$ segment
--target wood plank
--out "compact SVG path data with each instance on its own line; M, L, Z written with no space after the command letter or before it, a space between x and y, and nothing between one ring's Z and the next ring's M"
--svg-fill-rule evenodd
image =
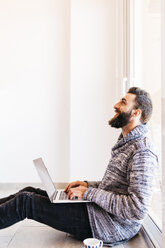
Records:
M152 248L153 246L152 242L150 240L146 234L145 233L143 229L141 229L141 230L135 237L130 240L125 244L124 245L125 248Z
M7 248L12 238L13 237L0 237L0 248Z
M32 226L26 227L28 226L24 227L17 231L9 245L8 248L19 248L17 247L26 248L45 248L45 247L49 248L53 247L54 248L63 248L65 244L66 240L66 233L58 231L52 228L48 227L41 227L37 226L37 227Z
M76 240L72 235L68 234L67 237L67 239L64 246L62 247L65 248L78 248L83 247L83 242L81 241ZM119 245L115 246L115 248L124 248L124 246L122 245ZM108 246L104 246L104 248L109 248Z

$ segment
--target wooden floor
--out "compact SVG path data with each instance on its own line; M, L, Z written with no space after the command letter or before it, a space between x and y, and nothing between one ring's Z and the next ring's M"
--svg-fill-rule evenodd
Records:
M83 248L83 243L75 239L70 235L66 233L58 231L52 228L32 220L27 220L27 219L14 225L6 229L0 230L0 248ZM143 231L127 243L120 245L114 247L118 248L152 248L152 245L150 241ZM18 187L14 188L6 188L0 184L0 197L8 195L17 191Z

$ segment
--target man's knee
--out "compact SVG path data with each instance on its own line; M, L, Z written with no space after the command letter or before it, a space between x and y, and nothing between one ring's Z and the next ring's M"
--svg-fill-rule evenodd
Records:
M35 188L30 186L26 187L20 190L19 192L34 192L35 190Z
M17 213L21 221L22 220L26 218L31 218L32 215L31 210L32 200L34 193L32 192L23 191L25 192L20 192L16 195L15 200L15 205Z

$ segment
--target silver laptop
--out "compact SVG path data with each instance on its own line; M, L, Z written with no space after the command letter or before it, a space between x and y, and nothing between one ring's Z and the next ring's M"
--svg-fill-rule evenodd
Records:
M68 198L68 194L62 190L57 190L52 180L44 163L42 159L43 158L39 158L34 160L33 161L39 175L48 195L51 202L54 203L73 203L88 202L88 201L76 198L72 199L72 200Z

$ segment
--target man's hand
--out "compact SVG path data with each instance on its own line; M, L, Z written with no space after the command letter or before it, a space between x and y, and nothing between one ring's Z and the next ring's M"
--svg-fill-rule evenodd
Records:
M72 188L74 188L80 186L88 187L88 186L87 182L81 181L76 181L69 183L65 189L64 191L67 192Z
M84 186L77 186L79 187L70 188L68 191L68 195L69 199L72 199L76 197L76 198L81 199L82 199L84 194L88 188Z
M69 199L73 199L74 197L78 197L79 199L83 199L82 198L85 192L88 188L88 186L87 182L79 181L75 181L73 182L68 184L64 191L68 193L68 195Z

